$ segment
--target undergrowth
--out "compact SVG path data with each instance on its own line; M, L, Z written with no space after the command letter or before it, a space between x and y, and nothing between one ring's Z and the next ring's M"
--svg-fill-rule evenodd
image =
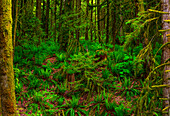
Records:
M114 47L111 45L101 45L98 43L82 40L80 42L81 46L85 49L80 51L75 54L71 54L68 58L66 53L59 51L60 47L58 43L51 41L41 42L39 46L32 44L23 44L23 46L19 46L19 45L15 47L14 64L15 79L16 89L16 97L18 105L18 109L22 108L26 109L19 113L21 114L30 115L34 114L37 115L51 116L55 115L60 116L77 116L75 115L84 116L128 116L134 114L135 106L137 99L141 92L141 88L143 87L143 83L142 78L146 78L144 76L143 61L141 60L137 62L135 60L137 55L142 48L143 50L142 44L133 49L133 53L124 50L123 46L115 45ZM160 53L156 58L158 61L158 65L160 62ZM150 95L151 98L154 95Z

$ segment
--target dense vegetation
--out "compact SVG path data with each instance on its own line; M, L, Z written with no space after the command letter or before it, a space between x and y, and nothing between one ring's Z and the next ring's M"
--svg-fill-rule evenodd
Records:
M162 88L157 87L163 83L162 75L163 67L161 64L162 49L159 48L162 46L162 34L157 31L161 29L161 15L152 10L160 10L160 4L159 0L150 1L146 0L136 2L129 0L124 0L120 1L114 0L88 0L84 1L68 0L59 0L53 1L47 0L43 0L41 17L41 19L36 11L35 1L27 0L14 1L12 6L16 9L16 4L22 5L13 14L14 23L17 19L17 26L13 23L13 31L15 36L14 43L14 67L16 94L18 113L27 115L46 116L107 116L117 116L140 115L145 116L154 115L161 116L163 107L160 99L162 96Z

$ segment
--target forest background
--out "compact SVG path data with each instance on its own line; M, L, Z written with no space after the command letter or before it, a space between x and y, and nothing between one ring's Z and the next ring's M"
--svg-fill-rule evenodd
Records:
M123 0L119 1L115 0L11 0L0 0L3 4L12 2L6 6L12 7L12 41L14 53L12 54L13 58L13 69L10 69L14 74L9 76L14 77L16 102L14 96L12 101L4 102L4 94L9 94L3 90L2 85L1 88L0 113L23 115L66 116L119 116L133 115L140 116L168 116L170 113L170 79L169 81L170 74L169 57L170 59L169 34L170 22L169 18L170 0ZM0 81L1 85L5 82L2 74L7 73L1 71ZM7 11L1 10L0 15ZM14 105L7 106L8 103ZM15 101L17 105L15 108ZM10 110L5 111L7 108ZM14 88L11 90L14 92Z

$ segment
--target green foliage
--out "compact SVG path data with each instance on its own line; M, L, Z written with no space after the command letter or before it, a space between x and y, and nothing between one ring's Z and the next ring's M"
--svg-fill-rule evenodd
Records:
M57 85L57 89L55 90L56 92L61 94L65 93L65 92L67 89L66 82L63 86L62 82L61 85Z
M161 115L160 111L155 108L162 108L162 103L158 98L162 96L162 87L166 86L160 84L163 82L162 75L163 73L161 69L169 63L161 64L162 49L165 45L161 46L160 41L160 35L157 30L161 28L159 19L160 18L159 14L146 11L137 13L139 14L136 18L136 3L142 5L139 3L130 1L121 1L111 0L108 2L111 15L106 14L107 1L104 1L97 4L90 5L83 1L81 3L81 8L76 12L71 8L72 2L64 2L62 9L62 13L59 13L60 1L57 1L56 24L53 22L55 17L52 14L55 9L50 5L51 12L51 16L48 22L43 19L46 17L42 17L43 26L36 16L35 18L35 6L29 6L29 2L25 2L18 15L16 43L14 57L14 69L16 97L19 102L20 100L28 111L23 114L30 115L38 115L51 116L55 115L62 116L73 116L78 115L95 116L124 116L134 114L132 106L135 106L135 115ZM114 45L104 43L106 36L106 29L103 29L104 19L110 15L110 24L114 27L109 27L109 42L118 43ZM148 2L144 1L144 8L159 9L159 0ZM145 60L149 64L148 69L152 70L151 71L145 81L138 84L138 78L143 78L145 73L144 67ZM86 41L84 36L86 32L86 27L88 31L88 37L90 40L90 30L92 29L93 40ZM49 23L49 32L48 38L45 38L44 27L46 23ZM101 10L100 15L103 16L97 21L93 18L98 16L95 13L98 8ZM92 9L93 22L86 14L87 9L89 13ZM120 97L124 101L128 102L117 103L115 96ZM143 41L147 39L153 42L159 41L155 44L150 42L147 46ZM101 27L98 31L96 23L101 23ZM52 60L55 56L56 62L51 63L48 59ZM77 42L77 31L80 35ZM129 104L131 110L124 105ZM99 35L101 38L101 43L97 42L99 41ZM56 38L53 38L56 30ZM139 98L134 99L133 97L137 97L140 94ZM124 43L124 46L117 45ZM97 33L101 31L101 35ZM104 22L107 26L107 21ZM52 0L50 4L54 3ZM83 103L80 102L84 99ZM50 23L52 20L52 26Z
M131 100L131 97L135 96L140 94L140 91L136 89L138 86L136 83L132 83L130 80L130 78L126 78L125 76L122 86L123 88L122 96L126 96L128 100Z
M86 45L89 52L89 55L93 55L97 54L95 52L98 50L102 50L100 49L105 50L105 47L103 46L98 42L91 42L90 40L88 41L84 40L80 40L80 43L83 44L83 45L86 50Z
M84 91L84 92L88 90L90 92L92 90L94 90L94 87L91 88L92 83L94 84L92 85L98 88L98 89L101 88L101 82L98 82L97 79L98 78L100 77L97 77L97 72L96 74L93 72L91 71L95 71L96 68L104 63L105 62L94 63L93 59L94 60L95 60L94 56L89 56L89 54L87 53L83 55L83 54L79 52L78 55L75 54L69 58L70 63L71 62L69 66L69 64L65 62L64 72L67 72L69 74L78 73L82 75L81 80L79 81L84 82L85 82L84 85L86 82L86 86L84 89L83 87Z
M128 115L131 113L127 111L131 110L130 109L125 107L122 103L119 105L116 103L115 98L111 103L112 96L109 96L109 95L105 93L105 89L101 94L96 96L95 100L90 103L90 104L94 104L92 103L96 104L91 108L90 115L95 115L93 114L101 116L109 115L113 115L113 114L117 116L121 116ZM104 108L106 110L101 110L100 108ZM108 113L107 111L112 111Z
M61 54L56 53L57 59L59 62L63 62L65 60L65 56L64 53L59 53Z
M143 48L143 46L141 42L138 47L137 45L133 50L133 55L137 56L139 54L140 50L144 49ZM129 47L129 48L133 49L130 47Z
M156 79L158 78L160 74L159 69L161 70L162 67L168 63L165 63L160 65L156 62L155 58L157 54L153 57L153 54L150 53L152 58L153 63L152 64L152 71L150 72L149 73L143 84L143 87L140 95L137 100L137 106L135 110L135 114L138 115L142 113L142 115L153 115L153 114L157 115L161 115L162 113L161 111L156 109L157 106L161 107L160 106L160 102L162 105L162 100L161 102L159 98L158 100L158 97L161 97L162 93L162 87L165 87L161 84L163 83L163 79ZM147 51L151 49L152 51L151 41L146 48L141 50L137 57L138 59L142 59L146 55L148 55L148 53ZM164 48L161 46L159 50L156 53L162 48ZM155 63L156 65L158 67L155 67Z
M14 58L14 64L19 64L18 66L20 67L24 65L25 66L27 66L31 68L33 64L34 65L42 65L42 64L48 55L52 56L54 54L59 54L59 52L60 46L56 43L52 41L47 41L49 42L44 43L46 42L39 43L41 44L38 46L35 45L30 43L26 43L26 44L22 46L24 47L19 46L15 47L15 53L13 53L17 56L15 57ZM62 59L63 61L63 57L62 55Z
M20 30L22 30L22 31L18 31L17 29L17 38L22 38L22 40L16 40L16 43L19 43L17 42L22 43L24 41L30 42L28 41L30 41L34 44L38 44L39 42L38 37L39 39L44 37L45 35L45 34L42 29L40 25L41 25L41 23L38 18L33 15L31 11L32 10L28 11L27 10L27 15L20 14L19 16L21 21L22 21L22 25L19 23Z
M59 106L56 107L58 108L57 112L61 112L59 111L64 109L62 108L65 108L65 115L67 116L69 114L71 116L75 116L75 114L81 115L81 113L86 114L84 115L88 115L88 111L81 109L82 108L86 107L84 106L83 106L78 103L79 99L79 98L74 97L76 96L72 96L72 100L69 101L65 100L66 104Z
M110 72L107 68L106 66L105 70L102 70L102 78L107 79L109 78L110 74Z
M31 83L28 84L28 88L31 89L35 89L39 87L40 87L41 81L33 75L30 73L30 76L29 74L28 81Z

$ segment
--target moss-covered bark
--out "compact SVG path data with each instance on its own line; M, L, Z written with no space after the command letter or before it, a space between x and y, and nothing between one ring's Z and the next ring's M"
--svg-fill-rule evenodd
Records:
M164 111L168 112L162 116L170 116L170 108L167 107L170 107L170 88L167 87L163 89L163 97L168 99L163 102L164 106L163 108L167 108L168 109ZM164 71L163 78L164 76L164 84L166 85L170 85L170 80L167 78L170 78L170 72L167 71L170 70L170 65L166 65ZM163 14L162 18L163 22L163 30L166 30L170 28L170 24L166 22L165 21L165 20L169 20L170 18L170 14ZM163 12L170 12L170 0L162 0L162 8ZM166 60L170 58L170 49L167 45L163 50L163 61L166 62ZM166 31L165 33L164 31L163 38L163 44L167 44L165 43L170 42L170 37L168 36L170 33L170 31ZM169 60L168 62L170 62Z
M13 55L12 36L12 15L11 11L12 7L11 0L0 0L0 93L1 91L0 96L1 102L0 111L1 111L3 116L15 116L16 114L16 109L15 92L14 78L13 65Z

